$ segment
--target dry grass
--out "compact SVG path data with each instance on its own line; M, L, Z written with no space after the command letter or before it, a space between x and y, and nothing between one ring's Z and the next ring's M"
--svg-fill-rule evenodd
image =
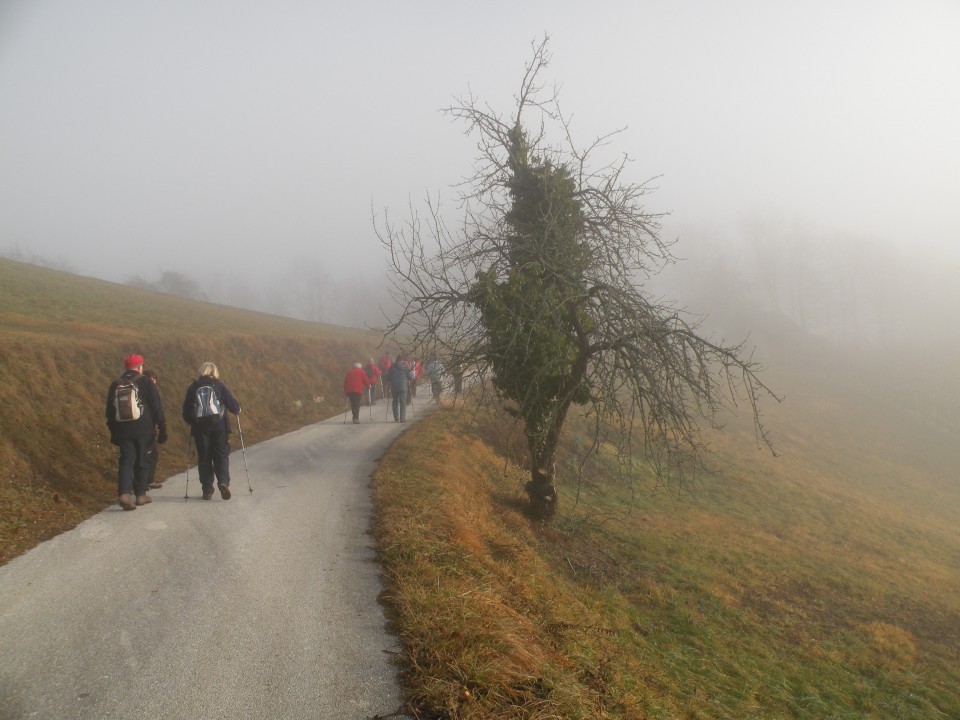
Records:
M405 678L414 710L425 718L960 718L960 495L949 474L955 449L883 412L860 397L818 394L817 388L784 376L779 386L801 391L799 401L772 412L781 458L754 451L750 431L732 419L729 431L715 438L714 474L700 481L696 494L678 501L641 473L628 484L617 481L612 457L590 462L578 505L572 507L573 487L566 487L561 514L551 526L535 526L521 513L524 471L504 460L504 436L478 415L471 420L444 412L413 428L388 454L376 476L377 526L388 582L385 599L405 648ZM584 431L573 424L566 441L576 453Z
M641 472L628 483L618 479L614 459L602 455L589 461L575 505L574 462L565 467L561 513L549 527L531 524L522 513L522 443L495 418L439 413L405 433L384 460L376 478L377 532L388 582L384 598L404 647L404 677L412 705L421 718L894 718L907 720L960 717L960 493L955 480L959 460L953 435L842 385L827 387L811 376L785 376L773 382L789 399L770 414L781 458L752 451L752 432L732 418L727 432L715 438L714 474L679 501ZM103 423L103 394L127 352L140 351L160 374L161 390L174 432L161 453L161 475L183 471L188 439L177 418L183 390L201 360L214 359L244 406L244 434L248 444L342 411L342 370L372 349L373 336L187 301L0 260L0 560L5 560L104 507L113 500L115 457ZM572 420L565 447L575 457L587 432Z
M105 390L122 369L122 358L131 352L143 353L149 366L157 372L171 439L160 451L158 478L182 472L189 459L188 430L179 416L184 392L202 361L213 360L243 406L244 441L250 444L334 415L343 409L342 377L352 362L367 357L379 342L376 335L191 301L0 259L0 432L0 563L81 521L111 503L116 493L116 455L104 423Z

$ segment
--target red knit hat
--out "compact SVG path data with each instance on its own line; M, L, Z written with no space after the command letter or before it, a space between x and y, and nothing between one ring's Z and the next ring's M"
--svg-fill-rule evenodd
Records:
M134 368L143 365L144 361L143 357L138 354L131 354L125 358L125 367L128 369Z

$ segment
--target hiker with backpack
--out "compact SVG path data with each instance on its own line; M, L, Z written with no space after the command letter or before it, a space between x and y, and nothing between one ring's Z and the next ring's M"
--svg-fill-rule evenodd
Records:
M395 360L386 374L387 381L392 393L392 409L395 422L405 422L408 389L412 372L404 362L402 355L398 354Z
M126 511L153 502L147 492L150 478L150 460L148 452L156 431L156 442L163 445L167 440L167 428L159 394L155 384L142 373L144 362L142 355L132 354L125 358L125 370L109 387L106 400L106 422L111 434L111 443L119 447L118 476L118 504Z
M419 378L423 372L423 367L419 360L413 359L409 359L405 362L410 371L408 405L411 400L417 396L417 386L419 382Z
M435 357L431 357L430 361L426 365L425 371L431 383L431 394L433 402L439 404L442 391L442 384L445 371L444 367L441 361Z
M361 396L366 394L372 382L363 368L361 363L357 362L353 366L347 373L344 380L344 393L349 399L354 424L359 424L359 417Z
M204 500L211 500L213 496L213 484L215 479L223 501L231 498L229 467L230 446L229 441L230 428L227 411L239 416L241 409L239 404L225 384L220 379L216 364L208 361L200 366L197 379L187 388L182 410L183 419L191 428L191 433L197 449L198 464L197 468Z

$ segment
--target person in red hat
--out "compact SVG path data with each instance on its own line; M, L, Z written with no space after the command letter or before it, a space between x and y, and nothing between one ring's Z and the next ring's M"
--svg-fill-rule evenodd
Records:
M157 443L162 444L167 440L166 422L159 394L155 385L143 372L144 358L138 354L131 354L125 358L125 370L110 386L107 393L105 414L106 422L111 434L111 443L119 447L118 476L118 504L126 511L152 502L148 490L150 465L149 450L155 430L157 434Z

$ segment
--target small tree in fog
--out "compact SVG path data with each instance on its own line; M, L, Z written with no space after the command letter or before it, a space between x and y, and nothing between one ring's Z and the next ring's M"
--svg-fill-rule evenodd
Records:
M155 291L195 300L206 301L207 297L196 280L182 273L171 271L163 271L157 282L151 282L138 275L128 279L125 284L138 288Z
M601 138L582 151L574 143L554 92L545 92L539 77L549 61L546 39L536 47L524 75L512 114L505 118L470 96L446 111L466 123L479 145L474 175L462 185L463 227L451 233L433 202L426 223L415 216L401 229L386 221L378 233L392 261L394 297L403 308L387 331L411 339L416 353L443 355L451 365L468 365L487 378L507 409L522 421L530 456L530 478L525 487L535 516L550 517L557 506L556 458L560 433L571 405L584 406L596 421L595 430L629 459L639 446L662 477L681 476L702 450L697 420L711 417L724 401L747 400L762 436L757 402L768 391L757 377L758 366L741 356L742 346L729 347L706 340L675 308L646 296L639 283L671 257L658 235L658 217L645 212L640 202L647 189L621 180L626 159L593 171L590 154L610 138ZM563 145L551 146L547 140L548 127L558 128Z

